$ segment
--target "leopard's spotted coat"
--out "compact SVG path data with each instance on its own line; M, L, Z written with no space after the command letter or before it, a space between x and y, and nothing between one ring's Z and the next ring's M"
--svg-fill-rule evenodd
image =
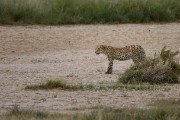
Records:
M105 54L107 57L109 61L109 64L106 74L110 74L112 73L113 65L113 60L118 60L122 61L132 59L135 64L140 63L144 61L146 57L144 49L139 45L133 45L122 47L123 48L118 48L110 46L102 45L98 45L95 50L95 53L98 54Z

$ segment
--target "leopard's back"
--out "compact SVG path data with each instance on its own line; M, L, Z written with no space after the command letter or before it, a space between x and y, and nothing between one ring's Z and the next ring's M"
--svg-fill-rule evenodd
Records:
M126 60L132 59L134 61L132 62L138 63L144 61L146 56L145 53L144 49L139 45L129 45L131 46L126 46L122 48L114 48L114 56L113 54L114 59L123 61Z

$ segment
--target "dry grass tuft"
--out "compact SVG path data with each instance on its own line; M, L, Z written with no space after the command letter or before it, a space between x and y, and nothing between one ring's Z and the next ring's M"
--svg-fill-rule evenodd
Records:
M178 83L178 77L180 74L180 65L174 61L174 57L180 53L178 51L174 52L173 52L170 50L166 50L166 45L161 51L160 55L159 56L155 56L154 59L148 58L144 63L132 66L131 68L127 69L123 75L118 80L124 83L139 83L146 82L159 84L162 83Z

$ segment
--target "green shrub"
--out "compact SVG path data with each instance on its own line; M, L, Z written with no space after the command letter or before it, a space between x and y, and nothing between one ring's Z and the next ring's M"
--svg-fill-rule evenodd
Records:
M126 70L125 73L118 79L123 83L137 83L137 84L142 82L142 81L141 77L143 73L142 69L134 69L130 68Z
M145 69L149 67L153 66L153 64L157 64L159 62L159 58L155 57L157 58L151 59L152 58L148 58L141 64L135 64L128 69L119 77L119 81L123 83L131 83L136 84L141 83L143 82L142 77L143 74Z
M178 83L178 77L180 74L180 65L174 61L174 57L179 53L178 51L174 52L173 52L170 50L165 50L166 48L165 46L161 51L160 55L155 57L154 59L148 58L142 63L140 64L136 64L132 66L124 72L124 74L119 77L119 81L123 83L140 83L144 82L155 83L161 84L159 83Z

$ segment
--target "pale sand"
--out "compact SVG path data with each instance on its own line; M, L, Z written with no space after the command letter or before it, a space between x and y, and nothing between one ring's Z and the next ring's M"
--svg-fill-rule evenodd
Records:
M147 56L153 56L154 53L160 51L164 45L173 50L180 50L180 23L173 23L169 24L134 24L112 25L86 25L64 26L0 26L0 113L2 113L17 105L21 108L53 112L60 112L68 111L72 109L83 109L87 110L99 106L105 106L121 108L124 107L129 107L146 108L153 101L159 99L180 99L180 85L167 85L159 86L158 90L145 91L115 90L105 90L65 91L56 89L54 90L46 90L30 91L24 90L25 86L33 84L45 83L47 80L62 79L66 80L69 84L109 84L117 82L119 75L123 73L125 69L129 67L133 64L131 60L122 62L123 61L115 61L114 66L113 75L108 75L104 74L107 68L108 62L104 55L96 55L94 52L95 47L100 44L110 45L117 47L122 47L133 44L138 44L144 47L146 52ZM180 55L175 59L179 62Z

